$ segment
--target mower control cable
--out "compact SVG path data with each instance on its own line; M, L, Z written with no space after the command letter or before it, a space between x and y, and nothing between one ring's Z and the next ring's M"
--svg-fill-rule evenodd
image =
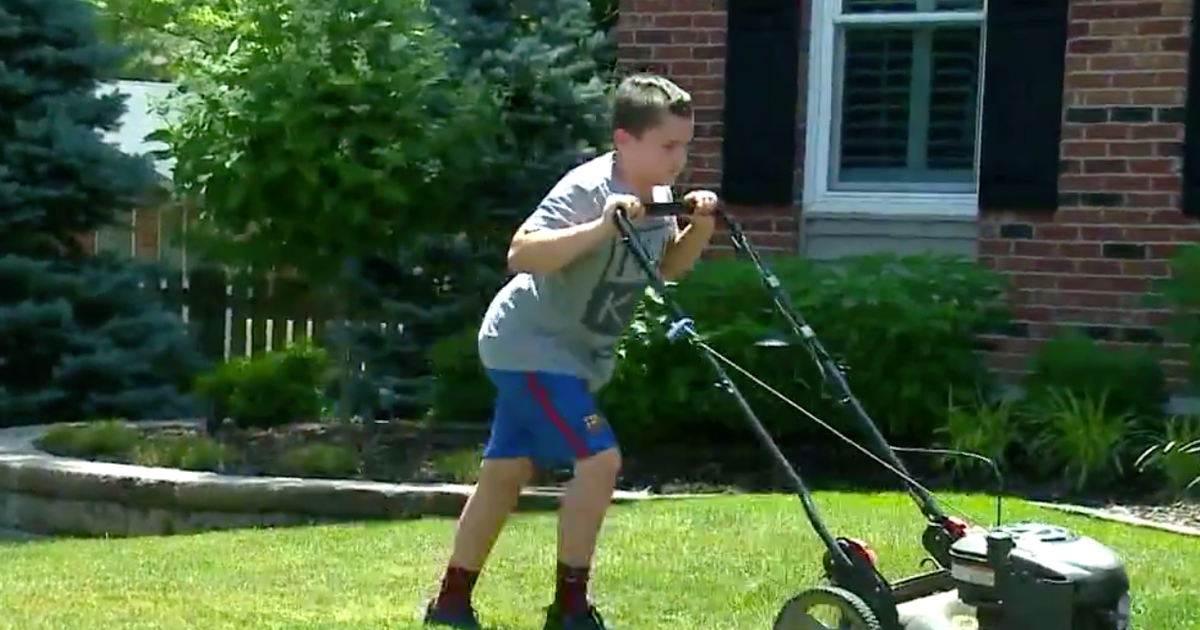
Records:
M740 373L756 385L789 405L812 421L821 426L843 441L861 452L909 484L922 490L932 497L936 497L934 493L906 472L892 465L867 448L861 445L801 405L769 385L698 337L692 339L697 345ZM943 498L937 497L938 500L962 516L973 522L983 522L972 515ZM982 456L976 456L990 463L992 461ZM945 454L958 454L955 450ZM964 455L975 455L969 453Z
M945 527L947 518L931 491L914 479L873 420L852 393L841 368L828 353L812 329L793 306L779 279L764 263L747 238L740 224L720 204L716 209L716 215L728 228L730 238L736 252L746 257L754 266L765 288L771 296L777 311L785 318L794 335L802 341L835 399L850 410L869 433L875 448L870 450L852 440L741 368L700 340L694 330L692 320L667 298L675 317L666 336L670 338L689 337L707 351L724 387L731 390L767 448L789 468L791 464L778 448L740 393L726 375L714 357L726 362L854 447L865 453L904 481L910 494L928 521ZM666 296L666 287L640 243L632 240L633 226L624 210L618 210L615 219L623 242L653 281L654 288ZM644 206L646 216L685 216L691 213L691 204L685 200L663 203L649 203ZM803 485L794 470L789 470L793 483Z
M822 519L812 494L794 466L781 450L721 363L711 351L699 352L714 371L720 386L735 400L763 447L768 450L777 466L787 477L796 491L805 512L815 531L826 547L833 561L839 566L852 566L853 562L845 549L838 543ZM672 340L683 338L694 343L699 341L690 318L685 315L675 301L671 298L661 275L640 241L634 235L636 230L624 208L618 208L614 218L621 241L650 280L651 287L661 295L673 314L667 337Z

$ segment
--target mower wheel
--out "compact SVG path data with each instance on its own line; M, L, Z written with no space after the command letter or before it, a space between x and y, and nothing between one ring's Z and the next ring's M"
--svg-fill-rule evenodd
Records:
M780 611L774 623L773 630L881 630L882 626L873 611L860 597L843 588L831 586L817 586L801 592L786 603Z

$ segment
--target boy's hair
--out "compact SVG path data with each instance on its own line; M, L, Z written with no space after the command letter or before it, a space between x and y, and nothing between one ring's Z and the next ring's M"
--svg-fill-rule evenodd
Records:
M638 73L623 79L616 88L613 105L613 129L621 129L636 137L641 137L644 132L658 125L666 114L689 118L692 114L692 99L690 94L668 79L657 75L646 73Z

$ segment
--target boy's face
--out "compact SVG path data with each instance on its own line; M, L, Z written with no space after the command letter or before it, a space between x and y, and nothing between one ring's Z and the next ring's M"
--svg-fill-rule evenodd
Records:
M693 117L665 114L658 124L648 129L639 138L620 128L615 133L614 143L631 171L630 175L646 185L672 185L686 165L689 146L693 138L694 122Z

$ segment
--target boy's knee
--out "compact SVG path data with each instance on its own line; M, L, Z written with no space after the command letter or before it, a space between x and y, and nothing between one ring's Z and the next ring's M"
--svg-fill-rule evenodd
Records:
M622 459L619 449L614 446L577 461L575 467L577 476L583 475L615 479L621 471Z

